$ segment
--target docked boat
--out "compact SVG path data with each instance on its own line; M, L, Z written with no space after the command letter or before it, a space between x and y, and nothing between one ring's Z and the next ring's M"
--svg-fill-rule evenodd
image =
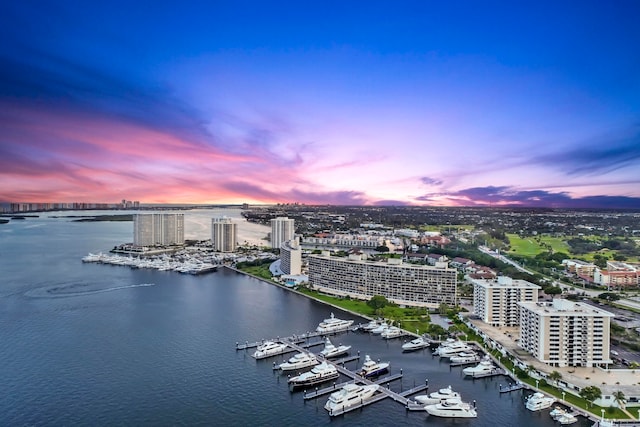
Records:
M337 318L331 312L331 317L323 320L316 329L317 332L324 333L330 333L334 332L343 331L349 328L353 324L354 320L345 320Z
M288 371L301 369L306 368L317 365L319 363L315 356L311 354L302 352L291 357L288 361L283 363L278 366L282 371Z
M603 414L602 418L594 423L592 427L615 427L614 425L614 421L610 419L605 419Z
M372 329L371 330L370 332L374 334L380 334L390 327L389 326L386 322L387 321L384 321L380 323L379 324L376 328Z
M328 363L324 361L314 367L309 371L300 374L289 379L288 382L293 387L309 386L336 379L339 377L339 373L334 365Z
M415 351L428 347L430 344L428 340L421 336L415 339L410 341L403 344L402 347L403 352Z
M368 377L372 377L380 375L387 372L390 364L389 362L376 362L371 359L369 355L366 355L365 360L361 369L357 372L359 376Z
M455 363L470 363L479 361L480 359L476 352L471 351L469 352L462 352L450 357L450 362Z
M477 418L477 413L475 408L468 403L463 402L459 399L447 399L435 404L425 406L425 410L431 415L440 417L453 418Z
M439 356L444 358L451 357L463 352L470 352L474 349L462 341L458 341L448 345L438 347L437 352Z
M497 369L488 357L485 357L480 363L475 366L469 367L463 369L463 373L467 376L475 377L488 375L492 373Z
M287 346L286 344L279 343L272 341L267 341L261 345L257 347L256 351L253 353L253 357L257 359L265 358L271 356L279 354L284 351Z
M336 346L331 342L329 338L325 338L325 345L324 349L319 353L326 358L330 358L339 356L347 353L351 348L351 346L343 345Z
M549 413L549 414L554 420L558 420L561 416L567 413L567 410L559 406L555 406Z
M401 328L394 326L390 326L385 330L381 333L381 337L385 339L389 339L401 337L401 336L405 335L405 333Z
M440 389L438 391L430 393L429 395L418 395L413 398L416 402L422 404L426 405L430 405L439 403L443 400L455 398L460 399L460 394L452 390L451 386Z
M375 320L372 320L368 323L364 325L360 326L363 331L370 332L374 329L381 325L379 321L374 319Z
M544 395L544 394L539 392L535 392L527 398L526 402L525 407L531 411L537 411L551 407L556 401L556 399L552 397Z
M351 383L347 383L340 390L331 394L324 407L331 413L337 411L346 409L354 405L358 404L374 395L380 386L376 384L368 385L362 385Z
M561 425L569 425L577 422L578 420L576 416L568 412L565 412L567 413L561 415L557 420Z

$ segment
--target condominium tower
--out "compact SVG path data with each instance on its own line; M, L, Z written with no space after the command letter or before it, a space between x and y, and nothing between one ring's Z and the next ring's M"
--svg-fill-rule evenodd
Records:
M298 237L285 242L280 246L280 254L281 264L280 268L284 274L291 275L300 275L302 268L302 249L299 243Z
M212 238L211 236L213 250L221 252L233 252L236 250L237 240L237 224L227 217L223 217L221 218L212 218Z
M375 295L381 295L393 302L401 305L421 307L436 308L443 303L450 305L456 305L457 270L447 268L443 263L435 267L411 264L404 264L401 259L390 259L386 262L378 262L366 261L363 256L353 254L346 258L342 257L330 256L327 251L320 255L309 255L309 284L314 288L326 293L364 300L368 300Z
M280 248L281 244L294 238L294 220L287 217L278 217L271 220L271 244L272 248Z
M521 312L519 345L540 361L556 367L572 366L577 367L591 367L605 365L612 363L610 356L610 319L615 316L611 313L588 304L561 299L554 299L552 303L536 302L520 302Z
M184 244L184 214L180 213L152 213L150 214L136 214L133 216L134 222L134 246L140 246L167 245L179 245Z
M474 287L474 314L480 317L480 319L494 327L508 327L520 325L520 309L519 302L537 302L539 286L524 280L515 280L509 277L500 276L495 279L481 279L471 280Z

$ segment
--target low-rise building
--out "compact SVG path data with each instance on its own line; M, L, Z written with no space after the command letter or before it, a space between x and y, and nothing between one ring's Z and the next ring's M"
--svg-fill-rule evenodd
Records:
M521 312L519 345L540 361L556 367L572 366L577 367L590 367L607 365L612 363L610 356L610 320L614 314L588 304L561 299L555 299L551 302L520 302Z

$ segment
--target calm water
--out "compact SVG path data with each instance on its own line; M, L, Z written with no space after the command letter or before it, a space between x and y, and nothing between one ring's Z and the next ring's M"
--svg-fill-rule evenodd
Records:
M201 277L82 263L79 259L90 251L106 250L131 238L131 223L75 223L60 219L40 218L0 225L0 393L0 425L217 425L234 426L257 425L356 425L555 426L547 411L532 414L524 408L522 392L500 395L497 388L506 378L464 380L459 367L451 369L428 352L401 354L401 340L385 341L376 336L352 333L336 336L333 341L352 345L354 350L391 362L393 374L403 369L404 379L391 384L393 390L407 389L428 379L432 391L451 384L467 400L477 400L479 417L473 420L447 420L430 417L424 412L406 412L397 402L383 401L333 420L322 407L327 398L304 402L301 393L289 393L285 377L272 371L273 359L255 361L247 352L234 350L235 342L289 335L314 329L318 322L329 315L332 309L279 288L226 270ZM355 318L335 309L337 317ZM576 425L591 425L586 421Z

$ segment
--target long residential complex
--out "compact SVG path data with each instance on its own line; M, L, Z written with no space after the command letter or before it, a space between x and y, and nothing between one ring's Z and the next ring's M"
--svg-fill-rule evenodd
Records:
M136 214L133 216L134 222L134 246L174 245L180 245L184 244L184 213L151 213L149 214Z
M480 319L494 327L508 327L520 325L520 309L519 302L538 302L538 294L539 286L524 280L515 280L509 277L504 276L500 276L495 279L487 279L489 280L477 279L471 281L474 287L474 312Z
M236 250L237 240L237 224L227 217L223 217L221 218L212 218L212 224L211 228L212 232L211 238L212 242L212 246L215 251L224 252L233 252Z
M353 248L364 249L369 249L373 250L377 247L385 245L386 241L384 236L361 234L335 234L321 233L313 236L303 237L302 244L305 249L349 249Z
M519 302L521 309L520 332L519 345L540 361L555 367L573 366L578 367L591 367L611 364L610 353L610 321L614 314L582 302L578 303L562 299L554 299L552 303L536 302Z
M299 238L298 237L285 242L281 245L280 250L281 265L280 267L283 273L287 275L300 275L302 271L302 249L299 243Z
M278 217L271 220L271 244L272 248L280 248L283 242L289 241L294 238L294 220L287 217Z
M326 293L360 299L367 300L376 295L381 295L393 302L401 305L434 308L439 307L441 303L452 305L456 304L457 276L457 270L448 268L444 263L435 267L402 263L402 260L392 258L385 262L379 262L367 261L362 254L353 254L348 257L331 256L326 251L319 255L309 255L309 284L314 288Z

